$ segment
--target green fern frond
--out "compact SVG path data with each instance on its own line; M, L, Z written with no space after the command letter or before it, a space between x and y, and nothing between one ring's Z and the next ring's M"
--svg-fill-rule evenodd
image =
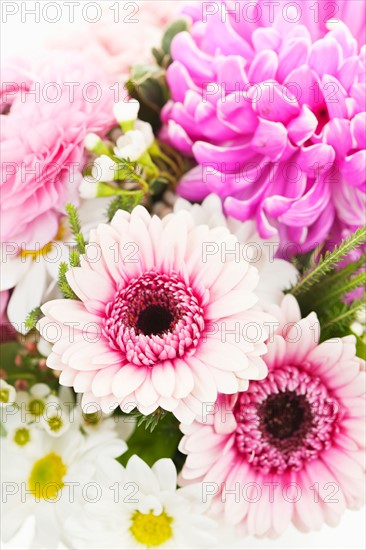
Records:
M306 271L294 287L289 292L297 298L306 293L315 285L321 281L332 271L334 267L348 255L352 251L366 242L366 226L358 229L355 233L332 250L321 257L316 265L310 269Z
M318 288L317 291L317 298L313 299L313 304L312 306L315 310L324 304L330 304L337 300L342 298L350 292L360 287L365 287L366 283L366 272L362 272L352 278L348 280L347 279L337 284L332 284L330 288L326 292L322 293L318 293Z
M354 301L351 305L341 302L339 302L328 309L326 313L324 312L319 315L319 319L321 326L321 340L323 341L330 338L335 337L343 336L351 333L350 326L357 319L357 314L365 305L365 298L363 297L360 299Z
M67 280L66 275L66 274L68 270L68 266L66 262L61 262L59 266L59 273L58 284L61 291L64 297L68 299L78 299L78 298L71 288Z
M136 191L136 192L125 194L127 195L121 195L112 200L108 207L107 214L108 221L110 222L113 218L117 211L121 209L125 211L130 212L139 204L141 203L144 196L144 193L141 191Z
M28 314L25 321L25 326L27 331L33 330L35 327L39 319L41 319L43 315L41 310L39 306L30 311Z
M160 421L164 418L167 413L164 409L159 408L151 414L146 416L138 412L137 411L134 415L137 421L137 427L143 426L147 430L149 429L151 434Z
M71 204L66 204L66 211L68 215L68 221L72 232L75 239L77 248L80 254L85 254L85 246L86 244L83 236L81 232L81 226L78 213L76 207Z

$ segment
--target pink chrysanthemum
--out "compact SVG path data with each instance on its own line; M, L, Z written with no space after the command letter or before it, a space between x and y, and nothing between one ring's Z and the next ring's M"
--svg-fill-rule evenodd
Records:
M253 309L257 299L255 291L259 278L257 270L244 261L236 262L231 252L223 256L222 250L232 250L238 240L225 228L210 229L206 226L195 226L193 219L188 213L182 212L163 220L150 216L143 207L138 207L130 214L119 210L110 225L100 225L90 236L90 242L79 268L71 268L67 275L70 286L81 300L57 300L49 302L41 308L45 316L38 324L44 338L55 342L47 363L49 367L61 371L60 384L74 387L77 392L84 392L83 407L100 407L108 413L119 405L126 411L137 406L142 413L148 414L160 407L172 411L181 420L189 423L202 412L202 402L216 400L217 392L232 394L247 388L249 379L259 379L266 375L266 367L260 356L267 351L264 342L267 332L262 324L274 320L272 316ZM220 252L206 257L204 252L207 244L217 246Z
M87 132L98 132L102 134L108 131L114 123L113 110L114 94L107 84L106 75L96 66L88 63L79 55L63 54L33 62L17 59L15 64L8 62L2 72L2 92L0 96L1 125L2 129L0 146L2 155L1 176L1 239L30 250L42 247L54 239L58 231L60 219L64 211L65 204L78 201L78 189L85 162L83 141Z
M226 212L239 220L255 219L261 238L269 238L278 232L283 243L294 242L304 252L313 248L326 238L334 223L343 230L363 225L365 220L365 51L360 30L358 43L343 21L330 21L327 25L329 31L324 36L323 25L309 25L309 29L296 19L302 9L304 23L308 25L314 13L309 11L310 2L294 3L293 11L287 13L290 3L275 2L273 25L264 14L270 14L269 3L252 2L245 12L245 3L223 2L213 3L210 9L200 3L190 10L193 21L191 32L178 33L172 44L173 62L166 73L172 99L164 108L162 118L165 125L162 135L181 151L193 157L199 165L182 178L179 193L190 200L200 200L212 191L219 194L224 202ZM345 9L343 1L338 14L357 27L364 16L362 2L351 3L355 11ZM226 4L235 11L225 15L222 9ZM320 21L332 14L322 10ZM318 9L326 9L321 2Z
M365 383L364 362L355 356L355 342L353 337L329 340L319 345L317 335L318 322L315 313L300 321L300 312L294 297L288 296L283 299L282 310L276 306L272 309L279 321L280 326L268 345L268 352L264 358L269 370L268 377L261 381L250 382L248 391L230 397L220 396L215 409L206 408L214 413L189 426L181 426L185 434L179 449L188 456L181 475L183 482L206 481L208 494L216 493L212 512L221 516L246 534L274 536L281 534L291 521L303 531L319 529L324 522L333 525L337 524L345 508L358 509L364 502L364 474L363 455L365 447Z

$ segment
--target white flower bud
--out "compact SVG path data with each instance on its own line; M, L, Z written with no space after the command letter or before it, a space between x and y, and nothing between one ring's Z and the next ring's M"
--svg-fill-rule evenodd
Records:
M154 142L155 138L151 124L147 122L139 120L138 119L135 123L135 130L142 132L144 136L145 141L146 145L146 148L149 149Z
M117 166L115 162L109 157L105 155L102 155L96 159L93 166L92 170L92 174L93 178L97 181L110 182L115 179L115 173Z
M133 127L133 123L136 121L140 107L139 103L136 99L132 99L128 101L124 101L117 103L115 103L113 109L114 115L119 124L123 127L123 123L132 123L131 129Z
M141 131L136 130L132 130L127 132L122 136L118 138L114 151L116 156L122 159L128 159L133 162L139 159L144 152L146 151L147 147L144 135Z
M87 178L83 178L79 188L80 197L84 199L89 199L97 197L98 192L98 188L99 182L94 179L95 178L89 177L85 177Z
M95 150L101 141L101 139L97 134L93 133L89 133L85 136L84 141L84 146L87 150L91 151Z

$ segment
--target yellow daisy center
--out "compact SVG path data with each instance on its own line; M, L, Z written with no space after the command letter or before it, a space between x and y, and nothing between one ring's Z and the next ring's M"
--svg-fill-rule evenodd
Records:
M23 258L30 257L34 260L41 256L48 254L48 252L50 252L52 248L52 242L48 243L43 247L36 250L32 250L22 249L19 255Z
M3 403L8 403L9 401L9 397L10 393L8 389L4 388L3 387L0 391L0 402Z
M39 499L43 498L52 499L56 497L58 492L64 486L63 479L67 471L67 469L60 456L52 452L35 462L31 471L28 483L29 490Z
M14 438L13 438L15 443L20 446L25 446L30 440L30 431L26 428L20 428L15 431Z
M144 514L138 511L135 511L132 516L132 523L130 530L136 541L149 547L157 547L164 543L172 537L173 533L171 525L174 520L164 511L159 515L154 515L151 510L148 514Z
M44 247L34 250L22 249L19 255L23 258L30 257L34 260L43 255L47 255L51 251L52 247L56 241L60 241L64 239L66 231L62 223L61 223L59 227L58 231L53 241L47 243Z

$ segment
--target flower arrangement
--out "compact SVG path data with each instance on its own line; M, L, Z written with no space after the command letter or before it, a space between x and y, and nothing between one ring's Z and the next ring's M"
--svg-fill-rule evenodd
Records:
M1 407L2 497L2 539L10 541L30 516L35 524L29 543L34 548L116 549L229 548L247 536L279 538L291 525L306 532L340 524L345 509L360 509L364 505L366 311L365 302L365 172L365 81L364 10L361 2L257 2L178 2L166 12L166 2L136 4L145 25L130 27L149 37L129 49L132 38L109 13L94 29L74 37L54 37L42 59L11 59L4 64L1 93L2 151L1 343L0 402Z

